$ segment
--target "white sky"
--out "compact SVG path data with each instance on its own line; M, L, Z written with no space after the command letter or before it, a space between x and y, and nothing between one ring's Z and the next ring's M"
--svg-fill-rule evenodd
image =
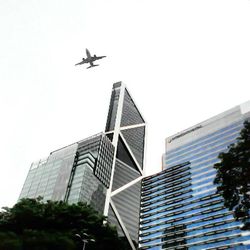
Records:
M0 2L0 112L1 116L0 131L0 150L1 154L0 177L0 206L11 206L16 202L29 169L31 162L46 156L52 151L104 130L112 86L114 82L123 81L127 86L148 124L148 136L146 173L154 173L161 169L161 156L164 151L164 138L250 99L250 0L244 0L78 0L73 1L59 0L6 0ZM99 60L101 66L87 70L85 65L74 67L75 63L80 62L85 55L85 48L98 55L107 55L106 59Z

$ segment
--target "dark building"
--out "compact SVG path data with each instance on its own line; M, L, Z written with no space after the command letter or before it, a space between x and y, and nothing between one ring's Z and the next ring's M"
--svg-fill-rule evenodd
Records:
M109 221L116 225L120 236L126 237L132 249L136 249L138 240L141 183L143 172L144 158L145 131L146 127L145 122L127 89L122 82L113 85L105 133L101 133L60 149L53 152L46 158L32 164L20 195L19 199L27 197L32 198L42 196L44 200L63 200L70 203L75 203L79 201L83 201L89 203L97 210L107 216Z
M143 118L128 91L122 83L118 83L113 86L106 128L106 134L110 139L115 147L115 158L114 165L112 169L111 180L111 184L107 192L107 200L104 212L112 223L119 224L118 231L120 235L124 235L128 238L133 249L135 249L138 239L140 202L141 186L141 181L143 173L144 161L144 155L145 133L146 126Z
M250 249L250 232L241 230L242 223L235 220L231 211L224 207L224 199L217 193L217 189L213 182L217 171L213 167L215 163L219 162L218 156L220 152L226 152L229 145L235 142L237 138L245 120L249 120L250 116L250 101L227 111L181 132L166 139L166 151L164 157L164 170L157 174L144 178L142 184L142 188L140 220L140 232L139 243L140 249L150 249L154 250L167 249L184 249L193 250L208 249L212 250L219 249Z

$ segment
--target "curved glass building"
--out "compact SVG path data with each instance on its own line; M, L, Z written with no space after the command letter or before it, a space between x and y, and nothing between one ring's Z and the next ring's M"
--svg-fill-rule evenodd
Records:
M242 223L234 219L232 212L225 208L223 198L216 192L217 188L213 182L217 171L213 167L219 160L217 155L221 152L226 152L229 145L235 142L243 126L243 122L250 117L250 103L248 102L227 111L181 132L166 139L166 151L164 155L164 170L157 174L144 178L142 184L139 243L140 249L187 249L191 250L202 249L250 249L250 232L241 230Z

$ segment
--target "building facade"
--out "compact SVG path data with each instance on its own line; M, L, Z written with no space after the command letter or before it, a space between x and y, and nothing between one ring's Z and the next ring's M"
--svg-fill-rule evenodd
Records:
M115 159L113 162L111 177L111 184L107 191L104 214L109 216L108 217L111 222L117 225L119 235L127 238L133 250L137 248L139 225L140 198L141 192L141 181L143 177L145 139L146 127L145 121L138 109L135 103L127 89L122 83L116 83L113 86L105 132L107 137L111 140L115 148Z
M32 163L20 195L19 199L24 198L35 198L41 196L44 201L51 200L57 201L62 200L71 203L77 203L78 201L82 201L92 205L95 209L103 214L106 195L106 191L110 184L111 171L114 155L114 147L104 133L101 133L91 137L50 153L48 157L39 161Z
M140 219L139 249L187 249L191 250L202 249L250 249L250 232L241 230L242 223L235 220L231 211L224 207L223 198L216 192L217 188L213 182L217 171L213 167L215 163L219 162L218 156L220 152L226 152L229 145L235 142L243 126L243 122L250 119L250 101L227 111L181 132L166 139L166 150L163 161L164 161L163 171L157 174L144 178L142 182L142 189Z
M120 82L113 85L105 132L95 135L53 152L46 158L33 163L30 168L19 198L34 198L40 196L45 200L63 200L70 203L75 203L80 201L89 203L98 211L108 217L109 221L117 226L119 235L126 238L133 249L137 248L138 240L141 181L143 176L145 136L146 125L144 120L129 92L123 83Z

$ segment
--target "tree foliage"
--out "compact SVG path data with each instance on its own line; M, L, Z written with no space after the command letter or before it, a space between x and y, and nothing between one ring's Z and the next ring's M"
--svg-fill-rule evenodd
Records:
M235 218L245 223L244 229L250 229L250 222L249 224L250 215L249 210L250 212L250 122L246 121L245 120L243 129L241 131L236 143L232 144L228 147L228 152L219 154L219 158L221 161L214 166L217 170L217 174L214 183L217 184L217 188L218 192L222 194L224 198L224 205L231 210L233 210Z
M36 199L23 199L11 208L4 208L0 215L0 250L77 250L82 248L83 243L80 238L75 236L78 234L82 236L86 239L86 234L96 242L89 241L86 246L86 249L100 250L107 249L129 249L118 236L116 229L109 224L104 216L99 214L91 207L83 203L74 204L70 205L61 201L58 202L48 201L46 203L42 202L41 197Z

